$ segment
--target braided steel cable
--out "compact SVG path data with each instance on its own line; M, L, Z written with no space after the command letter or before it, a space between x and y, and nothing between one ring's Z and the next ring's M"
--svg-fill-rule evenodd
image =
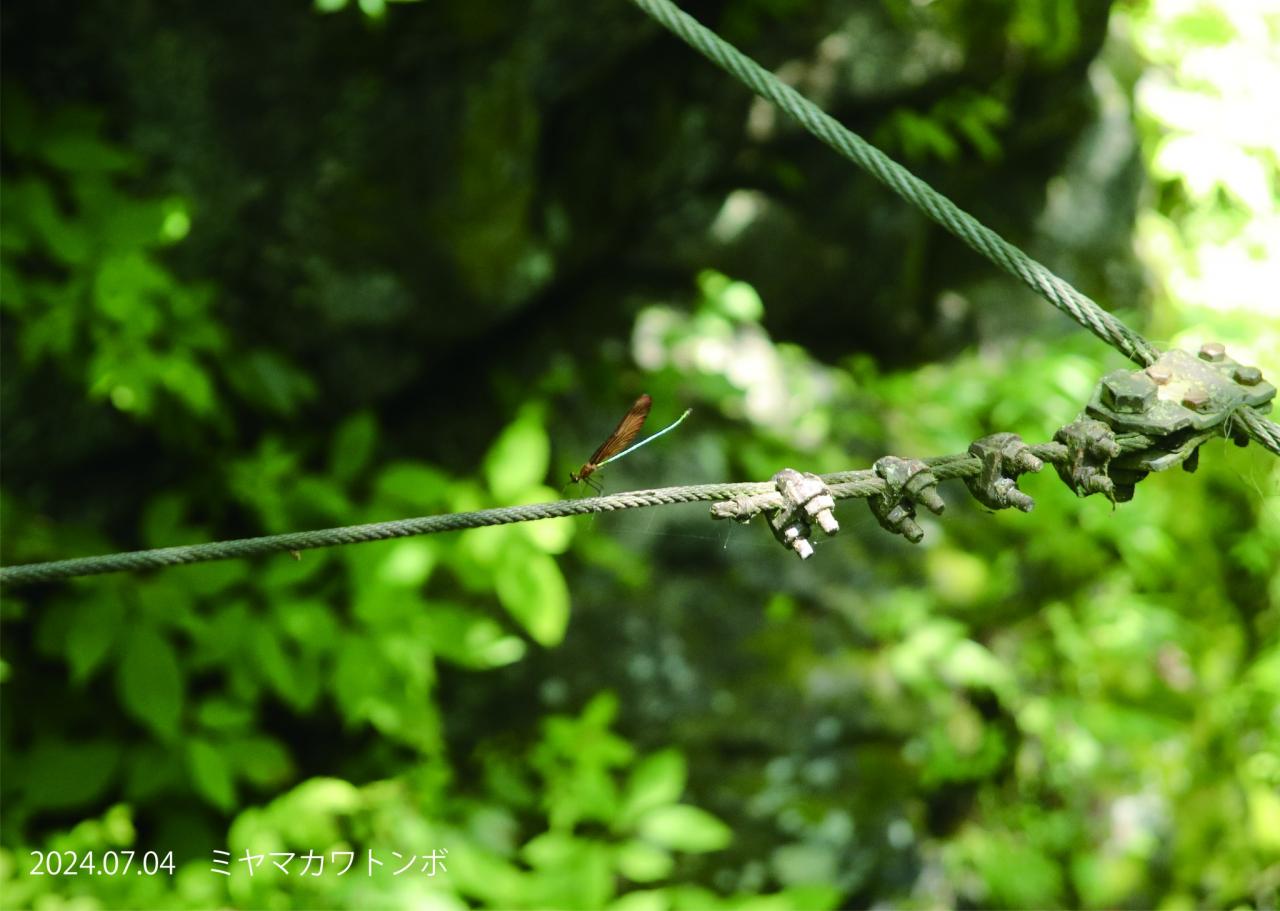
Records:
M0 585L20 585L122 571L137 571L187 564L282 553L553 518L693 502L726 500L741 497L756 497L767 503L778 495L773 482L746 482L678 486L512 507L508 507L258 537L77 558L0 568ZM836 498L867 497L884 491L884 481L871 469L833 473L822 476ZM926 460L939 480L975 476L981 469L981 460L967 454L955 454ZM1068 457L1065 445L1050 442L1030 447L1031 451L1046 462L1062 462ZM1145 436L1130 433L1116 438L1124 452L1142 451L1156 442Z

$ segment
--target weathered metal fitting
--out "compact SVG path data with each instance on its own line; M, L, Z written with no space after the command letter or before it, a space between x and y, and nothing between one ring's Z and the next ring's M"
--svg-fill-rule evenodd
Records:
M777 493L772 492L738 497L713 503L710 510L714 519L730 519L745 523L761 512L769 512L768 521L774 536L785 546L794 551L804 560L815 552L810 539L812 529L811 523L816 522L827 535L835 535L839 530L839 525L834 516L835 499L830 493L825 482L817 475L799 472L788 468L777 472L772 478Z
M1225 357L1225 347L1222 343L1216 342L1207 342L1201 345L1197 356L1202 360L1212 363L1219 363L1223 361Z
M802 473L791 468L784 468L773 476L773 484L782 496L782 507L769 518L769 524L778 540L806 560L813 556L813 544L808 540L812 533L811 518L827 535L834 535L841 529L835 515L836 501L828 490L826 482L811 473Z
M1244 407L1261 414L1269 411L1277 388L1264 380L1258 367L1240 364L1227 355L1224 345L1215 341L1203 344L1196 355L1180 350L1165 351L1155 363L1138 372L1118 371L1104 376L1086 409L1087 416L1107 423L1115 432L1140 433L1158 440L1149 450L1116 457L1106 472L1116 486L1114 499L1119 502L1132 498L1133 485L1149 472L1165 470L1179 464L1194 471L1196 449L1211 436L1227 435L1238 442L1248 439L1231 419ZM1140 409L1131 408L1134 398L1118 395L1116 389L1125 390L1150 382L1156 395Z
M809 537L812 529L803 515L792 512L788 515L787 510L780 510L769 517L771 529L780 543L796 552L803 559L807 559L815 552Z
M833 535L839 532L839 525L834 516L835 499L829 493L826 483L817 475L810 473L801 473L791 469L784 469L775 474L773 479L776 487L784 499L784 510L790 508L803 511L804 515L817 522L827 535Z
M1111 428L1103 422L1086 418L1082 418L1061 428L1055 433L1054 440L1066 446L1068 453L1067 461L1054 464L1058 475L1078 496L1085 497L1097 492L1116 502L1116 484L1109 475L1109 462L1120 455L1122 451Z
M914 544L923 539L923 530L915 520L917 504L922 504L935 514L940 514L946 506L936 490L937 481L927 464L920 460L909 460L886 455L873 464L873 469L884 482L885 490L868 498L868 505L882 527L888 531L902 535Z
M1233 377L1236 383L1241 385L1250 387L1255 386L1262 382L1262 374L1260 368L1249 365L1236 365L1233 371Z
M817 523L828 536L838 533L839 529L839 524L834 515L835 499L829 493L811 498L805 505L805 509L810 518Z
M1212 409L1212 400L1209 394L1205 389L1197 387L1190 387L1184 393L1181 402L1182 406L1199 414L1209 413Z
M1118 372L1111 374L1104 378L1101 391L1103 400L1108 406L1121 413L1134 414L1143 412L1155 401L1157 394L1157 382L1145 372L1132 373Z
M969 454L982 460L982 468L977 476L964 478L971 493L979 502L992 509L1016 508L1029 513L1034 507L1034 499L1017 488L1017 479L1021 474L1041 471L1043 463L1015 433L997 433L975 441L969 447Z

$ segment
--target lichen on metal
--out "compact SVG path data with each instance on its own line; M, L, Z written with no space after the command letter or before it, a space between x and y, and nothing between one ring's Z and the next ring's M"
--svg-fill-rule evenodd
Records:
M1250 407L1262 413L1269 411L1276 388L1264 380L1258 368L1240 364L1226 355L1224 347L1217 342L1202 345L1198 357L1181 350L1164 351L1155 363L1142 370L1113 372L1103 377L1087 407L1088 414L1103 421L1117 431L1137 432L1162 437L1186 430L1203 431L1218 428L1240 407Z
M1061 428L1055 433L1054 440L1067 447L1067 459L1054 465L1061 479L1082 498L1099 492L1115 502L1115 484L1109 473L1110 461L1122 453L1111 426L1101 421L1087 418L1082 418Z
M1258 367L1243 365L1228 356L1222 343L1207 342L1195 356L1180 350L1165 351L1154 363L1138 371L1116 371L1103 377L1087 407L1087 414L1107 424L1113 431L1141 433L1160 440L1153 447L1115 459L1105 470L1114 485L1113 500L1123 502L1132 499L1134 486L1149 474L1181 465L1186 472L1197 469L1199 446L1214 436L1229 435L1243 446L1248 440L1242 425L1232 427L1231 418L1245 408L1260 414L1268 412L1277 389L1264 380Z
M1033 498L1017 488L1017 479L1021 474L1039 472L1043 467L1043 461L1036 456L1016 433L996 433L973 442L967 451L983 463L979 475L963 479L972 495L985 506L998 510L1012 507L1029 513L1034 507Z
M884 482L884 491L868 497L868 505L880 524L885 530L902 535L913 543L919 543L925 533L915 520L917 503L923 505L935 514L941 514L946 506L936 490L937 481L926 462L916 459L904 459L893 456L885 456L875 462L872 468Z

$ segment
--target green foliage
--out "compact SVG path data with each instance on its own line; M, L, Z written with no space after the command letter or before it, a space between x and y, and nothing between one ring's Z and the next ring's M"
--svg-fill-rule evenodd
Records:
M601 908L623 895L616 907L681 908L714 902L728 908L835 907L831 890L787 890L766 898L742 895L720 900L707 891L650 885L668 878L681 854L715 851L729 842L728 828L711 814L678 801L685 789L683 757L672 749L637 760L633 749L609 730L617 700L602 694L578 716L551 716L544 721L542 735L523 756L488 746L489 780L479 789L457 787L441 760L429 760L401 777L359 786L337 779L315 778L302 782L265 805L239 812L231 826L226 847L234 858L271 853L358 855L360 867L345 878L291 877L263 865L253 877L237 868L224 880L207 877L212 855L181 866L167 889L152 880L90 881L110 891L110 901L196 908L227 902L249 907L354 906L377 897L394 903L429 902L440 907ZM86 822L49 846L61 850L127 850L138 844L128 808L115 807L100 820ZM398 848L413 846L422 858L432 849L442 849L443 865L438 875L407 877L391 886L366 873L370 850L378 863L389 864ZM235 800L224 753L204 740L187 743L188 759L203 787L220 803ZM6 894L32 900L41 894L42 881L20 876L17 858L5 851L0 856ZM523 793L542 790L542 801L511 804L506 774L518 776ZM73 882L69 895L95 894L88 881ZM109 769L106 757L89 750L83 755ZM77 760L49 755L51 766ZM89 780L86 767L69 770ZM651 884L636 892L629 884Z
M934 158L946 163L955 162L962 154L961 141L966 141L983 160L990 162L1000 160L1001 146L995 132L1008 120L1008 112L1004 103L993 97L969 91L963 91L937 102L924 114L905 108L897 108L878 129L875 136L876 144L891 150L899 150L907 162L919 162Z
M1280 516L1275 459L1212 441L1197 474L1156 474L1122 507L1073 496L1049 471L1022 481L1038 502L1033 514L987 514L953 485L919 548L886 537L860 503L840 506L841 533L801 568L758 527L707 530L696 509L557 520L5 592L1 890L11 907L835 908L854 905L1028 907L1273 905L1280 850ZM262 221L262 184L223 178L249 150L148 133L172 85L141 62L145 91L104 113L28 100L5 78L0 288L5 350L5 562L553 500L606 419L643 389L670 415L696 408L680 432L610 468L611 487L767 477L783 464L821 471L863 467L878 456L953 453L995 429L1041 441L1074 415L1114 358L1083 333L1014 335L1015 294L963 352L923 366L884 367L873 340L827 330L838 309L858 309L860 333L874 326L853 294L820 313L828 361L791 340L790 303L694 243L678 257L613 234L652 207L688 230L684 182L672 188L642 161L601 154L596 219L572 210L557 124L582 110L526 107L565 76L497 62L496 14L460 12L492 78L457 74L465 90L425 112L418 85L390 112L369 100L403 90L366 74L336 90L305 136L269 134L288 150L326 145L279 224ZM1275 25L1243 3L1190 6L1125 5L1094 76L1112 74L1121 106L1133 100L1153 188L1136 221L1137 251L1152 274L1150 334L1190 348L1213 337L1272 376L1280 371L1275 295L1276 124L1255 114L1269 82L1236 74L1275 70L1258 37ZM890 109L878 138L909 159L957 165L1003 187L1002 149L1019 135L1024 74L1013 65L995 84L944 80ZM962 21L978 6L895 4L971 54L992 45L1051 74L1075 65L1090 13L1070 0L989 4L990 36ZM400 214L389 230L431 260L430 234L453 237L458 257L413 307L337 306L329 299L394 282L349 228L372 231L370 211ZM324 35L373 35L362 51L383 66L400 17L437 57L434 8L325 2ZM29 850L173 850L174 876L31 877ZM212 851L377 854L381 874L210 873ZM439 168L441 187L386 210L359 156L405 142L414 173ZM716 160L700 109L662 100L695 143L678 148L679 173L722 177L753 166L734 120L732 169ZM158 58L192 80L178 120L195 134L215 117L200 57L173 30ZM727 27L766 40L776 21L821 21L809 0L751 0L725 10ZM557 294L581 282L603 343L587 346L551 304L519 296L555 276ZM563 60L563 36L534 26L512 59ZM447 849L441 875L391 876L392 852L419 856ZM621 264L636 256L672 276L677 290L650 290ZM431 155L433 134L464 135L449 151L473 165L457 176ZM342 255L322 252L319 229L289 248L287 232L330 221ZM633 314L600 302L622 284L647 293ZM536 213L571 250L551 262L535 231ZM501 310L472 312L453 284L501 298ZM923 339L941 324L903 305L893 309ZM425 361L456 347L442 373L412 373L400 360ZM238 232L253 234L252 264L224 255ZM508 146L531 149L548 172L530 176ZM296 267L325 285L286 296ZM807 186L808 172L787 161L786 193ZM39 450L38 466L9 467L23 444ZM427 124L407 143L390 121ZM608 329L634 322L629 352ZM895 270L861 250L860 270ZM782 193L799 221L820 217ZM324 343L304 370L309 332ZM286 77L264 96L293 98Z
M81 375L91 397L108 400L117 408L146 417L156 409L159 396L171 397L196 414L212 414L217 403L209 362L226 350L224 334L210 318L210 289L184 285L159 263L158 251L183 239L190 220L183 201L175 197L139 200L121 189L121 181L139 168L135 159L101 138L101 117L86 109L70 108L42 117L25 97L13 90L6 92L3 149L28 170L16 180L8 170L2 188L6 212L0 255L0 306L22 322L18 350L27 369L49 361Z
M418 0L357 0L356 5L362 14L372 20L380 20L386 17L389 4L418 2ZM334 13L346 9L350 4L350 0L314 0L315 9L322 13Z

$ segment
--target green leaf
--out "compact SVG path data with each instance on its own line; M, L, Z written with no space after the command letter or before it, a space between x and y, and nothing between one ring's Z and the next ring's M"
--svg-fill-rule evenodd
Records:
M1020 843L1011 837L979 832L971 836L965 847L969 848L973 867L985 882L995 903L1012 907L1052 907L1060 904L1063 885L1062 871L1056 861L1033 845Z
M377 556L373 577L379 584L397 588L417 589L424 585L437 561L437 550L433 543L419 538L385 543L372 553Z
M7 776L10 785L17 785L32 808L63 809L87 804L102 795L114 779L120 758L120 747L107 741L70 743L45 741L38 744L23 760L21 775L10 770Z
M230 767L220 749L210 742L200 739L192 739L187 742L187 758L189 771L195 790L215 806L224 811L232 809L236 801L236 795Z
M398 463L384 469L378 477L375 487L379 498L390 501L389 506L428 510L436 508L440 505L449 489L451 482L447 475L436 469L421 463Z
M484 471L488 486L498 500L505 502L517 496L529 487L542 483L546 479L550 456L550 444L543 422L541 405L531 404L524 407L516 419L502 433L491 447L484 460Z
M522 857L534 868L564 867L579 854L582 842L567 832L549 831L536 836L526 843L521 850Z
M67 171L86 173L100 172L105 173L126 170L135 165L133 157L89 133L71 129L55 133L43 142L42 152L47 161L57 167Z
M203 701L196 710L196 718L201 726L214 730L243 730L251 726L254 718L253 709L248 705L225 698L215 696Z
M291 640L295 642L304 654L308 653L327 652L337 640L340 632L337 620L324 600L277 600L272 609L278 629Z
M689 805L673 805L653 809L641 819L638 830L643 837L660 846L674 850L695 853L703 853L722 849L732 842L732 832L724 823L705 811Z
M576 530L573 520L568 516L552 518L533 522L522 523L519 527L525 538L542 551L549 554L562 554L568 549ZM545 487L529 488L528 496L522 498L528 503L546 502L557 498L558 492ZM511 505L521 505L517 502Z
M251 648L262 677L278 695L295 708L304 709L309 707L318 693L313 675L307 673L303 662L296 661L286 649L274 630L265 626L257 629L252 640Z
M428 644L437 655L458 664L479 669L486 669L503 666L520 660L525 652L525 641L513 635L508 635L496 621L464 606L446 603L431 602L421 620Z
M619 847L616 857L616 865L619 873L634 882L650 882L663 879L670 875L674 865L673 859L668 851L642 841L629 841Z
M686 764L683 756L675 749L668 749L650 755L636 765L629 778L623 798L620 820L628 824L632 823L648 811L660 806L673 804L678 801L684 790L686 782Z
M154 495L147 504L144 510L142 520L142 530L143 540L148 547L155 548L177 544L181 541L192 538L191 529L183 523L188 507L187 498L179 492L171 491Z
M163 793L184 792L188 791L185 758L179 751L173 751L151 742L146 742L129 750L125 756L124 766L125 778L123 797L130 802L146 802Z
M119 631L123 629L124 604L110 592L101 597L84 599L75 609L67 631L64 647L71 670L71 679L78 683L83 682L94 672L110 652L117 639Z
M329 474L335 479L341 481L351 481L366 467L372 454L377 438L377 425L372 412L365 411L351 417L340 426L335 434L331 453Z
M385 709L387 694L383 659L373 642L363 636L346 636L339 648L337 663L331 678L331 684L339 706L348 722L364 720Z
M213 385L206 370L196 362L184 354L177 354L161 359L157 365L161 384L175 397L182 401L195 413L205 415L211 413L215 405L215 398Z
M176 654L170 643L151 626L140 626L133 629L126 637L116 679L118 694L127 713L163 737L173 737L177 732L184 698L184 683Z
M542 553L514 550L510 558L504 561L504 566L495 579L496 592L503 606L527 631L539 643L548 647L555 646L563 640L569 618L569 598L567 586L558 566L552 558Z
M276 352L260 348L245 355L235 367L227 371L227 378L246 401L267 411L286 416L294 414L303 403L312 399L316 393L316 386L310 376L291 364Z
M139 250L131 250L105 257L95 275L93 289L95 305L99 312L117 322L128 324L132 335L145 337L154 333L159 327L158 315L147 296L161 293L169 289L170 281L167 274Z
M608 906L608 911L670 911L674 906L667 889L652 889L631 891L618 898ZM710 909L713 904L707 903L705 908Z
M720 313L736 321L746 323L759 322L764 316L764 304L755 288L746 282L734 281L727 285L715 300Z
M293 772L293 764L287 749L276 740L265 736L253 736L228 742L225 752L237 774L256 785L266 788L277 788L289 779Z

